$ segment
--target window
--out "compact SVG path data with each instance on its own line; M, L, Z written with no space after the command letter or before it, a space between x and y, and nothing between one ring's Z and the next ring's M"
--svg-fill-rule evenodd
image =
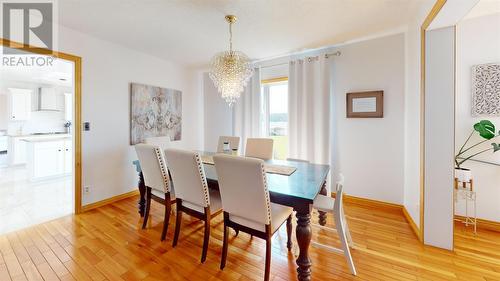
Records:
M263 81L262 86L262 111L264 116L263 121L263 134L274 139L274 159L286 159L288 155L288 84L287 79L282 78L277 82L267 82Z

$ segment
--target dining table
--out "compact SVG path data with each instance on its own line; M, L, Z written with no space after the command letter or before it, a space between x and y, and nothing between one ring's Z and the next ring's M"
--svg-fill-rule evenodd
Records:
M312 233L311 227L312 205L314 200L318 194L327 195L326 182L328 174L330 169L329 165L315 164L303 161L283 160L277 160L273 159L265 161L265 165L293 167L297 168L289 175L267 172L267 183L271 202L288 206L293 208L296 213L297 224L296 225L296 239L300 251L296 260L298 281L311 280L311 270L312 262L309 256L309 248L311 243ZM145 209L145 200L146 188L139 161L133 161L139 178L138 185L140 196L138 204L139 213L143 218ZM215 166L211 163L204 162L203 166L209 188L218 189L218 179ZM326 225L326 213L319 211L318 220L320 225ZM201 158L212 156L217 153L211 152L199 151Z

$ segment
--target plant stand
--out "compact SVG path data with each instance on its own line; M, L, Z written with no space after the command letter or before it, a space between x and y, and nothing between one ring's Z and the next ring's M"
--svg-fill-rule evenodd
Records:
M455 178L454 199L455 204L460 200L465 200L465 215L463 219L455 218L455 221L459 221L465 224L467 226L472 225L474 230L474 234L477 234L477 220L476 197L476 193L473 189L473 181L467 182L462 182L458 181L458 178ZM470 214L469 205L472 205L472 214Z

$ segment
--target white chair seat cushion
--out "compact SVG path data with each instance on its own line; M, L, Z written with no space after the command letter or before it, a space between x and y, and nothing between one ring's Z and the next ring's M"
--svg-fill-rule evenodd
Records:
M210 209L210 210L212 214L222 209L222 204L220 194L218 190L210 189L209 188ZM187 201L183 200L182 205L188 208L196 211L202 213L204 213L204 207L192 203Z
M165 195L164 192L158 191L160 190L152 189L151 192L154 195L160 198L165 199ZM174 185L170 185L171 192L170 193L171 200L174 200L175 198L175 192L173 186Z
M271 230L273 234L293 212L293 208L285 206L278 204L271 203ZM237 216L230 214L230 220L241 225L245 226L258 231L265 232L265 225Z
M321 211L332 213L334 212L334 207L335 199L331 197L319 194L316 197L314 200L313 204L313 208L318 210Z

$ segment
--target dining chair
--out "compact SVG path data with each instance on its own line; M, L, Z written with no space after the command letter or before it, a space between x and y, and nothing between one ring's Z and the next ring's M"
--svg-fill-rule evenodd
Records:
M210 222L212 218L219 214L222 210L222 206L219 192L216 190L209 190L201 160L199 154L195 152L176 149L168 149L165 151L168 161L170 170L175 187L176 204L176 219L175 232L173 242L173 248L177 245L181 227L182 213L185 213L191 216L204 221L204 235L201 262L205 262L207 253L210 235Z
M164 151L166 149L170 147L170 145L171 141L169 136L165 136L167 137L153 137L145 138L144 143L158 146Z
M241 231L260 238L266 240L266 247L265 280L269 280L270 273L271 251L271 238L278 230L286 220L287 232L287 247L290 252L292 245L291 239L292 223L292 216L293 209L282 205L271 203L266 178L263 160L259 159L219 154L213 157L217 174L224 213L224 231L222 257L220 268L224 269L226 263L228 248L228 228L233 228L236 232Z
M273 158L273 139L269 138L247 138L245 150L245 156L247 157L260 158L258 159L268 160Z
M357 274L350 250L354 245L344 213L343 202L343 177L341 174L340 180L336 185L336 194L335 199L329 196L322 195L320 194L315 197L313 204L313 208L317 210L329 213L333 215L335 223L335 229L317 224L311 224L314 226L329 231L336 231L340 239L341 249L330 246L314 241L311 242L313 246L319 247L336 253L344 254L346 260L352 275L356 275Z
M175 203L173 186L171 185L163 149L156 145L146 144L136 144L135 148L142 171L146 188L146 202L144 218L142 229L146 228L151 207L151 201L152 199L165 206L163 228L161 236L161 241L165 240L170 219L171 205Z
M237 150L239 149L240 137L236 136L220 136L218 141L217 152L224 152L224 143L227 142L228 142L231 150L235 149Z

